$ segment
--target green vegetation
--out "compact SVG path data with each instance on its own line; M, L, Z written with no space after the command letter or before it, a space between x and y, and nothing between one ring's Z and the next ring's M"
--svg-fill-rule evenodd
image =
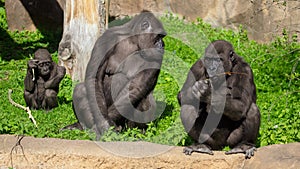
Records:
M127 140L144 140L158 143L174 145L186 145L192 142L184 131L179 116L179 107L176 96L185 80L189 68L203 53L204 49L211 40L224 39L232 43L237 53L250 63L254 73L258 96L258 104L262 117L258 146L262 146L279 143L300 142L300 85L299 81L300 75L299 67L300 55L300 44L296 42L295 37L289 38L285 32L273 42L268 44L259 44L247 38L247 32L241 27L238 32L222 29L215 29L199 20L195 23L187 23L173 16L166 16L161 19L168 33L165 39L166 48L163 65L155 92L155 96L164 111L160 118L149 124L148 128L144 133L137 129L129 129L120 133L116 133L110 130L102 137L103 141ZM94 139L94 135L86 131L58 131L63 127L76 121L72 108L72 91L74 86L68 75L61 83L59 96L59 107L48 112L33 110L32 113L38 124L38 128L29 120L26 112L10 104L7 97L8 89L13 89L12 98L18 103L25 105L23 97L23 82L25 75L28 61L37 48L47 47L57 62L57 48L61 37L60 33L46 32L30 32L26 31L14 32L8 31L3 0L0 3L0 118L0 134L22 134L37 137L51 137L69 139Z

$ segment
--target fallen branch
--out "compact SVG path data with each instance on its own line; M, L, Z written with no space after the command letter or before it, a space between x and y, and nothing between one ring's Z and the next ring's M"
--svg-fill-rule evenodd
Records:
M17 142L16 143L12 148L10 153L11 167L14 168L13 166L13 162L12 155L14 149L15 149L17 154L17 148L16 150L17 146L20 146L22 151L22 153L25 158L27 162L28 160L25 155L23 146L21 145L21 141L24 137L24 135L17 135Z
M12 89L9 89L8 93L8 97L11 104L26 111L29 116L29 120L30 118L32 122L33 122L37 129L37 127L38 127L34 118L31 113L31 109L30 111L29 107L26 107L19 104L13 101L11 97Z

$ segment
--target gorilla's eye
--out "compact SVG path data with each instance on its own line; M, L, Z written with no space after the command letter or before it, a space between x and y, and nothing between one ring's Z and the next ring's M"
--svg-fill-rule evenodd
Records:
M234 54L233 50L232 52L231 50L229 54L230 56L231 58Z
M230 51L229 56L230 56L230 60L233 61L235 59L234 56L234 52L232 51Z
M208 62L221 62L224 60L221 58L215 58L205 57L204 60Z
M144 30L146 30L150 25L148 21L143 21L142 26L141 24L141 29Z
M49 66L51 65L51 62L47 61L46 62L42 62L38 63L39 68L40 67Z

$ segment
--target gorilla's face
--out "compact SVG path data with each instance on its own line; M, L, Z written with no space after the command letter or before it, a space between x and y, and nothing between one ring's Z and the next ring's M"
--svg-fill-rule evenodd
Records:
M218 75L224 72L223 66L221 58L217 56L205 56L204 59L204 64L206 68L207 73L209 77L213 77Z
M225 43L225 41L217 41L213 43L206 48L204 59L204 63L207 73L209 77L213 77L217 76L224 75L225 72L230 72L232 68L232 62L234 59L234 54L232 46L230 43Z
M139 24L138 28L139 28L138 34L136 34L138 41L138 46L141 52L141 55L147 60L161 60L164 53L164 47L165 45L163 39L166 35L167 34L164 29L163 26L160 21L155 18L154 15L149 13L149 14L140 21ZM149 55L150 56L152 57L150 59Z
M38 49L35 53L34 55L34 59L38 61L37 63L38 73L40 75L43 77L50 75L51 72L53 68L53 63L51 55L48 51L49 50L43 49Z
M152 20L151 18L147 17L141 22L140 28L140 32L142 33L138 34L138 36L139 42L138 42L141 49L155 48L163 51L164 47L164 43L162 39L166 36L166 33L163 28L160 22L157 22L157 20L153 21Z
M38 64L38 71L41 76L48 76L50 73L52 69L52 62L49 60L41 60L43 61L39 61Z

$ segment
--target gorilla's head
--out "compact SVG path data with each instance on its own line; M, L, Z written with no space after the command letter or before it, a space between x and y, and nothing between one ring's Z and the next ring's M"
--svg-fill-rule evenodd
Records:
M209 77L213 77L217 76L222 75L226 72L230 72L232 68L234 59L235 59L235 55L233 47L229 42L222 40L218 40L213 42L207 47L205 51L205 55L203 59L206 70Z
M148 11L141 11L143 12L136 16L128 23L132 29L132 33L136 38L139 49L141 51L141 55L144 56L145 59L150 60L158 60L162 59L162 56L164 52L164 43L163 39L167 34L163 27L162 23L154 16L154 14ZM151 58L148 57L151 56Z
M53 65L52 67L52 61L53 63L51 55L48 51L49 50L43 49L38 49L34 54L34 59L38 61L38 74L42 76L46 76L50 75Z

